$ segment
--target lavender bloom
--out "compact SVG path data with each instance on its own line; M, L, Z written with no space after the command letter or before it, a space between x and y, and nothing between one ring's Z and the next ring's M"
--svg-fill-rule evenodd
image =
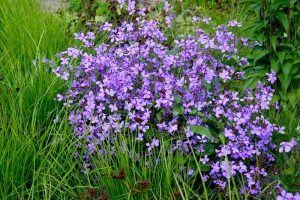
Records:
M160 146L159 145L159 140L155 138L154 138L151 143L146 143L147 148L148 146L148 151L150 151L156 147Z
M169 12L170 6L169 2L165 0L164 3L164 10L165 12Z
M272 73L266 73L266 74L268 77L268 81L273 84L275 83L277 79L276 74L272 69L271 72Z
M111 23L105 22L105 24L104 24L102 29L106 31L111 31L112 25Z
M130 16L131 15L135 13L135 6L136 2L133 0L129 0L128 3L127 10Z
M138 15L143 16L147 15L145 14L146 10L146 8L142 7L144 8L142 8L138 11Z
M172 23L172 20L170 16L166 16L165 19L166 23L168 28L170 28Z
M192 23L194 23L198 22L199 18L198 16L193 16L192 19Z
M211 22L211 17L204 17L202 18L202 22L203 22L207 24L209 24L210 20Z
M294 148L297 144L297 143L295 139L296 138L292 138L290 142L282 142L280 143L279 152L281 153L285 152L287 153L291 151L293 147Z
M205 155L204 158L200 158L201 163L204 164L208 163L209 161L209 159L207 155Z
M235 27L240 27L243 25L241 23L236 21L237 20L231 20L233 21L229 21L228 26Z
M122 9L126 1L127 0L117 0L117 2L119 5L121 9Z
M248 39L244 37L242 37L241 40L242 45L244 46L248 46Z
M288 192L284 190L282 190L280 194L277 196L276 200L296 200L293 195L293 194Z
M194 174L194 170L192 169L188 169L188 176L192 176Z

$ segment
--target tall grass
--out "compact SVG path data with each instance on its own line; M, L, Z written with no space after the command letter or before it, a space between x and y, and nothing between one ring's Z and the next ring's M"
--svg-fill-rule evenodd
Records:
M65 36L66 26L66 22L55 15L48 14L41 11L36 1L32 0L2 0L0 4L0 72L1 76L0 85L0 193L0 199L19 199L33 197L35 194L28 193L29 189L36 187L42 183L36 183L37 173L41 171L50 160L49 153L57 153L57 146L52 143L59 137L61 137L61 133L48 125L52 123L53 117L59 108L53 99L55 95L60 88L60 84L52 75L48 66L44 66L39 61L36 66L31 62L35 59L40 59L44 56L48 56L53 55L67 46L67 40Z

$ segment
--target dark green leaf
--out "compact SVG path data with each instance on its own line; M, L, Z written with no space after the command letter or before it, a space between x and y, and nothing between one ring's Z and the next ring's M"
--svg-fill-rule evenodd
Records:
M247 79L246 82L244 82L242 89L244 91L249 88L252 88L253 84L253 83L257 82L257 77L254 77Z
M287 0L278 0L274 1L275 2L271 5L271 9L274 10L278 10L278 8L288 7L289 3L289 1Z
M210 155L216 152L215 151L216 148L214 144L204 144L204 150L203 154L206 155Z
M292 79L290 78L292 77L287 76L287 77L283 75L285 74L281 73L278 75L278 77L281 83L282 87L284 91L284 93L286 93L288 88L290 84Z
M292 77L293 76L297 74L298 74L298 73L300 69L300 68L295 65L293 65L291 73Z
M201 171L205 172L209 172L211 168L210 167L209 165L205 164L206 165L201 165L200 168Z
M282 43L281 42L280 47L288 48L292 50L294 49L294 46L290 43Z
M296 58L293 62L293 65L300 63L300 58Z
M210 139L211 139L212 135L209 129L203 126L190 126L190 130L194 133L199 135L203 135Z
M276 94L275 94L272 99L273 104L274 103L280 100L280 96Z
M267 50L261 50L263 51L258 51L254 52L254 63L256 63L256 62L264 57L269 54L269 51Z
M295 76L294 75L293 79L300 79L300 74Z
M271 69L276 72L276 73L280 71L281 65L279 63L279 59L277 57L273 57L271 60Z
M285 60L286 51L279 51L281 52L276 52L276 54L278 57L281 64L283 64L284 58Z
M177 95L175 95L174 102L175 104L179 104L183 101L182 100L181 96Z
M173 115L176 116L180 115L184 113L184 109L183 106L179 105L175 105L173 108Z
M293 66L292 63L288 62L285 62L282 67L282 70L284 74L284 77L290 77Z
M285 31L288 31L288 19L287 15L283 12L280 11L275 13L275 17L279 20L280 24L284 27Z
M271 44L274 51L276 52L277 42L277 36L272 36L271 40Z
M199 162L198 164L201 171L207 172L210 171L210 166L207 164L202 164ZM199 170L198 169L197 164L195 160L191 160L189 163L189 167L188 165L189 168L194 170L195 171Z

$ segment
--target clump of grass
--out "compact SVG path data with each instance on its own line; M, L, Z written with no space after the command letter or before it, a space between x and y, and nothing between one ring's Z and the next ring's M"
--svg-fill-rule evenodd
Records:
M1 62L0 71L1 75L0 86L0 144L1 148L0 153L0 199L18 199L27 198L29 188L33 188L37 183L35 181L37 171L47 160L41 155L52 151L45 147L52 143L54 137L49 134L50 130L53 132L52 121L55 114L60 107L53 99L61 85L50 73L51 69L41 63L33 64L33 59L40 59L44 56L53 55L58 51L66 47L67 41L65 37L66 23L61 19L56 16L45 13L40 10L36 1L32 0L5 0L0 2L0 58Z

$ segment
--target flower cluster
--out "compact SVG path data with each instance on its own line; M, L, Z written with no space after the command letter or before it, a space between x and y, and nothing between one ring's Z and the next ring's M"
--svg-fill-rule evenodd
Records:
M276 200L300 200L300 194L298 191L294 196L293 194L286 191L287 190L282 190L280 194L277 196Z
M174 140L173 150L181 150L189 154L192 149L204 154L200 164L211 164L211 171L203 176L211 179L213 183L224 189L231 176L242 176L246 183L241 188L241 192L257 195L261 189L260 180L267 175L266 169L262 167L270 165L276 159L268 151L276 148L271 139L273 132L284 133L284 128L273 124L261 114L270 108L274 90L263 82L259 82L255 89L249 89L244 93L238 91L235 86L235 82L244 77L244 73L235 70L237 66L243 66L248 65L247 58L237 56L239 47L248 45L246 38L237 38L230 29L242 25L236 21L231 21L226 25L221 25L215 28L215 33L207 33L201 29L195 30L195 34L184 37L180 37L170 42L167 35L161 31L160 25L157 21L137 18L132 22L123 21L120 25L114 26L108 22L100 27L100 31L108 35L108 41L95 46L95 33L77 33L74 38L83 44L79 47L72 47L59 54L60 64L53 71L59 77L65 80L69 79L69 90L63 95L59 94L58 99L70 107L69 123L73 126L77 137L85 141L78 145L86 144L85 165L89 169L89 156L99 150L102 155L113 153L104 151L103 145L107 142L112 143L125 128L140 142L148 149L144 153L150 153L160 145L159 138L166 136ZM214 143L218 148L211 154L206 152L206 143ZM134 1L130 1L127 8L130 15L135 12ZM261 166L255 165L258 156L265 165ZM170 5L166 2L164 6L165 11L170 10ZM202 22L207 23L212 19L205 17ZM118 0L122 6L127 2ZM270 81L276 80L271 74ZM199 17L194 17L192 21L197 21ZM189 175L193 172L191 168Z
M275 189L276 189L278 193L276 199L277 200L300 200L300 192L297 192L294 194L285 190L282 186L281 188L281 184L279 181L275 187Z

